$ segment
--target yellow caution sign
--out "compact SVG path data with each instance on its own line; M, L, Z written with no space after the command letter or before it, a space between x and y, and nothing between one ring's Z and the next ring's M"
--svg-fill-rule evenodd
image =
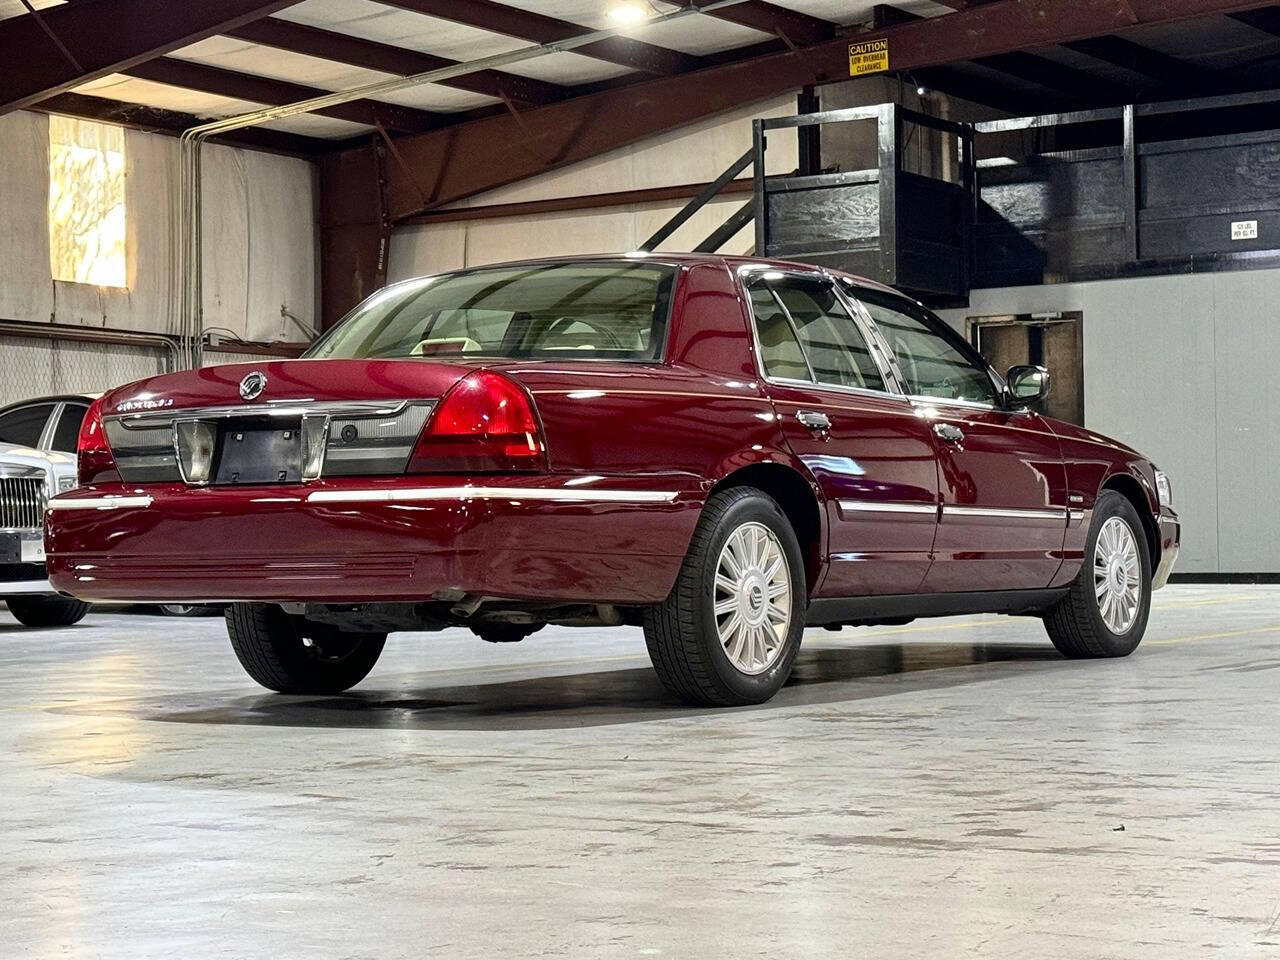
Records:
M887 38L851 43L849 47L849 68L850 76L858 76L887 71L889 67L889 42Z

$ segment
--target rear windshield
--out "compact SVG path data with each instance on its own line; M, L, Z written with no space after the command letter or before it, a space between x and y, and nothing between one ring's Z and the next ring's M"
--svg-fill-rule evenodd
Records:
M304 354L312 358L381 358L466 356L487 357L569 357L648 360L660 358L676 270L672 265L623 262L583 262L484 269L415 280L393 286L366 301Z

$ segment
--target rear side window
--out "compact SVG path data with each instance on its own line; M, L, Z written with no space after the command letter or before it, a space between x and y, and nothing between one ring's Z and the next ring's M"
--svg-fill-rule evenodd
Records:
M861 330L838 298L831 283L825 279L793 276L758 277L750 282L750 290L762 360L767 376L811 380L817 383L884 391L885 383Z
M964 341L942 321L909 303L876 291L859 290L856 294L894 353L910 394L921 397L965 401L995 405L996 389L984 362L970 351Z
M0 416L0 442L11 443L34 448L38 446L40 438L48 419L54 408L52 402L19 407Z
M62 452L75 453L77 449L77 444L80 427L88 409L87 405L69 402L64 406L54 433L51 446L53 450Z
M313 358L465 357L656 360L661 358L677 267L637 260L537 264L477 270L426 278L392 286L366 301L304 355Z

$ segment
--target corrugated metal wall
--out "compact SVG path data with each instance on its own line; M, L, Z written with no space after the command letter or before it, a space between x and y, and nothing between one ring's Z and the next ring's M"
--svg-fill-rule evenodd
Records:
M1079 310L1083 313L1085 425L1120 440L1151 456L1172 478L1176 508L1184 521L1184 543L1178 570L1184 573L1280 573L1280 516L1274 504L1275 477L1280 476L1280 383L1275 374L1276 357L1280 355L1280 269L1118 280L973 291L970 308L943 312L961 330L967 317Z

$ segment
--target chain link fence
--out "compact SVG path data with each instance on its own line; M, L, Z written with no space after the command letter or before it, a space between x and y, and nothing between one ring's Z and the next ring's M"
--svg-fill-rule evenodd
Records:
M62 337L0 331L0 405L46 395L69 393L98 393L127 382L172 370L172 351L164 345Z

